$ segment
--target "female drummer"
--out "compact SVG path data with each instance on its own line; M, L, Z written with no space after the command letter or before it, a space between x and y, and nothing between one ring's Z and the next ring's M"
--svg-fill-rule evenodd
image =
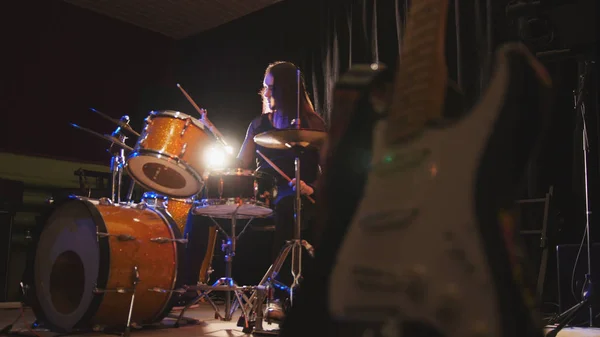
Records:
M237 158L239 168L251 168L255 163L257 171L269 174L276 178L278 190L274 210L275 234L272 249L273 260L275 260L286 241L292 238L294 223L294 203L296 183L294 178L290 183L285 179L266 161L255 153L257 149L289 177L295 177L295 158L297 154L291 150L272 149L263 147L254 142L254 136L275 129L283 129L295 127L295 120L298 108L298 90L300 90L300 116L301 128L326 131L324 120L316 113L302 79L298 86L297 67L289 62L279 61L271 64L266 68L263 81L263 87L260 93L263 103L262 114L253 119L247 130L246 136ZM188 246L185 283L189 285L195 285L199 278L200 265L206 252L210 226L215 225L210 218L195 216L190 213L187 226ZM319 163L320 155L318 149L308 148L300 154L301 165L300 178L301 195L314 197L316 183L320 170ZM314 209L309 202L303 201L303 238L310 242L311 232L311 213ZM279 281L287 285L292 285L289 257L278 275ZM283 312L277 309L269 311L274 319L283 319ZM308 261L308 257L301 260Z

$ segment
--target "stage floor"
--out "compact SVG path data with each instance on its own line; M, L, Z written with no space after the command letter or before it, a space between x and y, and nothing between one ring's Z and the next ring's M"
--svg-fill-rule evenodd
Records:
M226 322L215 319L213 309L207 303L203 303L197 308L188 310L185 314L185 317L196 319L200 321L200 324L183 326L177 328L171 327L173 320L169 319L164 320L164 329L152 329L136 330L132 331L132 336L145 337L177 337L181 336L192 337L231 337L252 336L249 334L245 334L240 327L236 325L239 314L239 310L231 322ZM12 331L17 333L18 336L51 337L56 336L59 334L42 330L28 330L35 317L33 313L30 309L25 309L24 315L13 327ZM600 336L600 329L596 328L566 328L559 332L558 337L596 337ZM10 324L20 316L21 309L0 309L0 329ZM73 334L68 336L111 336L104 333L87 333L85 334ZM277 324L271 324L263 323L263 329L268 330L279 328Z

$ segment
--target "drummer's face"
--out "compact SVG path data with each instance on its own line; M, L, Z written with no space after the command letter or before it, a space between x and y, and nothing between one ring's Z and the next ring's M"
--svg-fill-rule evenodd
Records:
M275 101L272 95L273 85L274 81L273 77L269 72L265 77L263 83L263 95L267 100L269 104L269 108L272 110L276 110L276 106Z

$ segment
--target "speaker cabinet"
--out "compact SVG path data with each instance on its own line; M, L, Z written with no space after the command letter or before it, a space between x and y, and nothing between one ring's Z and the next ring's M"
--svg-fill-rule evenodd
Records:
M23 182L4 179L0 179L0 302L4 302L8 300L9 272L14 215L21 206L23 199L24 186Z

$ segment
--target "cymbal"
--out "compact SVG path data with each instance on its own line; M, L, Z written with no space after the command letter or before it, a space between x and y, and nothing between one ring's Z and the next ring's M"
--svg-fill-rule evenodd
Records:
M132 129L130 125L113 118L93 108L90 108L91 111L94 112L98 114L109 121L119 126L123 129L129 132L138 137L140 136L140 134L134 130Z
M309 147L321 147L324 143L327 137L327 133L324 131L304 128L302 129L278 129L265 132L259 134L254 137L254 141L259 145L269 148L276 149L288 149L294 146Z
M104 135L89 129L80 126L72 123L70 123L70 125L78 129L85 131L94 135L100 138L107 140L116 145L124 149L129 151L133 151L133 148L132 148L125 144L120 141L120 140L113 136L104 134Z

